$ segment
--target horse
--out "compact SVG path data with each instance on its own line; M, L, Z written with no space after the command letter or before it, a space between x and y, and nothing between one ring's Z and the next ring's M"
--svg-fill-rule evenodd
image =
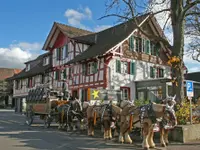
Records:
M150 104L139 106L141 107L137 107L133 105L131 106L127 105L123 108L121 113L120 128L119 142L123 143L124 141L123 135L124 137L125 135L125 142L130 143L132 143L132 141L129 135L129 132L132 128L133 123L135 127L138 127L142 129L143 141L142 145L145 149L149 149L149 147L155 147L155 142L154 144L153 137L154 133L153 132L155 124L157 123L160 118L162 120L160 121L169 122L171 119L172 121L172 126L176 126L177 121L176 123L175 119L176 119L174 111L169 107L167 105L161 104L150 103Z
M170 122L166 123L166 122L161 121L159 125L160 127L160 142L162 147L166 147L169 143L168 138L169 130L173 128L168 125ZM166 106L169 107L172 109L173 112L174 106L175 104L176 106L176 100L175 102L176 95L173 96L175 97L169 96L167 96L166 99L162 100L162 104L168 105ZM176 118L173 119L177 120ZM173 113L175 113L174 111ZM177 122L176 123L177 125Z
M61 128L67 128L67 131L71 130L72 127L74 132L76 129L76 127L77 123L81 123L83 119L82 109L82 105L80 100L78 99L74 99L76 100L69 101L69 103L60 105L59 104L57 108L59 115L58 113L59 119L59 128L58 126L59 130Z
M115 105L110 101L108 104L103 104L97 105L96 103L93 105L89 104L91 103L86 102L82 105L84 105L84 109L86 109L87 118L88 124L88 136L94 136L94 127L96 124L100 122L101 126L102 124L104 128L104 139L111 139L112 137L111 126L112 122L116 122L117 118L119 118L120 114L122 110L121 108ZM98 121L99 119L99 122Z

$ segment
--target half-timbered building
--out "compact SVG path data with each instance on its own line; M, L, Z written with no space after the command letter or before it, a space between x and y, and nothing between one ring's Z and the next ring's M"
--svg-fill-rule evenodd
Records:
M170 67L167 63L170 50L162 43L149 38L144 35L138 30L136 25L133 20L117 25L105 30L95 33L67 26L55 22L44 45L43 49L51 52L52 54L54 73L53 71L54 80L53 87L57 88L61 88L65 87L75 96L81 97L82 100L88 100L89 89L108 89L121 90L123 99L134 99L140 97L151 99L158 96L163 97L165 94L162 89L166 89L166 82L170 77ZM155 18L150 13L136 18L140 27L148 33L154 35L164 37L163 33ZM163 84L159 81L163 80Z

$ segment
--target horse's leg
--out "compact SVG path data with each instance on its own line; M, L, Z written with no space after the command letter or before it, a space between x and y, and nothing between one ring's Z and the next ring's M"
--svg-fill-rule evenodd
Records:
M164 128L164 141L166 145L166 147L169 143L168 138L169 130L165 130Z
M109 133L109 139L112 139L112 129L110 127L108 131Z
M91 136L94 136L94 124L92 119L91 126Z
M120 143L124 143L124 140L122 132L120 132L119 137L119 141Z
M144 123L143 126L143 134L142 132L143 136L143 141L142 146L145 150L149 150L148 137L149 131L149 127L148 123Z
M132 144L132 141L129 135L128 131L126 132L125 133L125 142L131 144Z
M164 131L165 133L164 128L161 128L160 131L160 142L162 147L166 147L166 145L164 139Z
M91 136L91 119L88 119L88 136Z
M150 148L154 148L155 146L155 144L153 140L154 134L153 129L153 125L149 130L148 141L148 145L149 143Z
M117 132L117 128L115 128L114 133L114 137L118 137L119 135L118 130Z

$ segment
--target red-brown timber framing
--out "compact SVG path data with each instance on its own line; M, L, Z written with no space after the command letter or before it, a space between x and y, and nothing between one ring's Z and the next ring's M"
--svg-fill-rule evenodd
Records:
M72 79L72 84L68 86L70 90L79 90L81 88L87 89L88 88L96 88L100 87L107 88L108 84L108 65L110 61L111 60L113 55L111 54L109 54L98 58L94 58L84 61L81 62L75 65L73 65L69 66L72 67L75 69L74 66L79 66L78 67L78 68L76 67L76 73L74 73ZM81 71L81 66L82 64L86 64L91 62L98 61L98 59L104 59L104 61L103 62L99 61L98 65L98 69L97 73L87 75L83 75ZM100 72L102 72L103 70L103 79L100 80ZM75 80L79 82L78 84L74 84L74 82ZM103 63L103 68L99 68L101 67L101 63ZM65 65L63 68L69 67ZM86 76L88 79L87 83L86 81ZM97 78L95 81L95 77L97 77ZM81 83L81 79L82 77L82 81Z

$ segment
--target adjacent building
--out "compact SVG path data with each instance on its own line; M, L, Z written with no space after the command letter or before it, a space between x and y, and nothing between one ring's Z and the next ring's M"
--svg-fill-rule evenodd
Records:
M13 89L12 82L7 81L6 79L13 76L13 75L17 74L21 71L20 69L4 68L0 68L0 107L4 107L13 106L14 104L14 103L12 99L12 91Z

